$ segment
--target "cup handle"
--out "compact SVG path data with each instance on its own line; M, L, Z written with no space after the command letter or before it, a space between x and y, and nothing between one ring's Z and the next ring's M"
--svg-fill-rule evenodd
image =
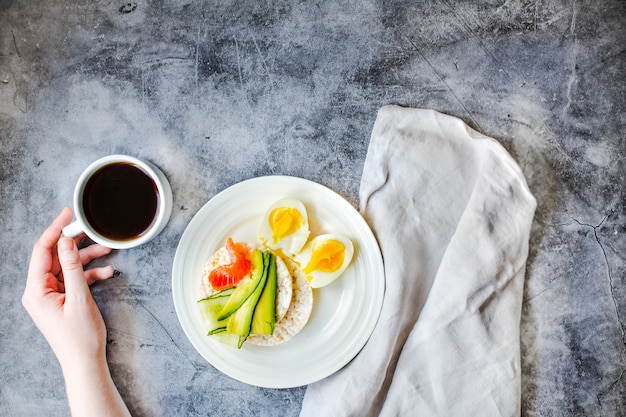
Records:
M72 238L78 236L84 232L84 228L82 224L79 220L75 220L75 221L71 223L62 229L62 232L65 237L69 237Z

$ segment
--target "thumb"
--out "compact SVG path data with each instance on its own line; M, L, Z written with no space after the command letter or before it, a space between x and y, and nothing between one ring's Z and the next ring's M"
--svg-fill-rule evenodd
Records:
M66 296L80 296L86 292L89 293L89 291L79 253L75 243L72 239L63 236L58 243L58 253L59 261L63 273Z

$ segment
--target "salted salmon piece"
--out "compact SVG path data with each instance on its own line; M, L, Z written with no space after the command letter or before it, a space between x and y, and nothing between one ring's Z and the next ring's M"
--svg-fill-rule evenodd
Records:
M248 258L249 254L249 249L244 243L235 242L229 237L226 243L226 248L228 252L230 262L219 266L211 271L208 278L213 289L217 291L232 287L236 285L246 276L250 273L252 266L251 262Z

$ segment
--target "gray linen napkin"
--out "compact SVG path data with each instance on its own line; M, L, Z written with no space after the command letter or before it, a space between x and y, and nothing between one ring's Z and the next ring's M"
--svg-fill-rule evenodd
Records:
M473 130L460 120L434 111L388 106L380 110L372 132L360 188L361 212L372 228L379 242L385 263L386 287L382 311L373 334L359 355L337 373L307 387L300 417L342 416L520 416L520 315L530 229L536 203L517 164L496 141Z

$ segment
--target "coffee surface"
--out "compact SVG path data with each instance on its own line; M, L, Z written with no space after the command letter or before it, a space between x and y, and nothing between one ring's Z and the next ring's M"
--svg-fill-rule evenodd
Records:
M155 183L140 167L127 163L112 163L101 168L90 178L85 187L83 194L83 208L86 219L97 232L109 239L121 241L129 240L139 237L148 230L155 220L159 205L158 190Z

